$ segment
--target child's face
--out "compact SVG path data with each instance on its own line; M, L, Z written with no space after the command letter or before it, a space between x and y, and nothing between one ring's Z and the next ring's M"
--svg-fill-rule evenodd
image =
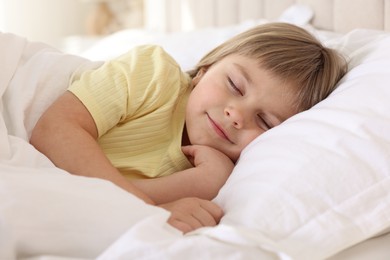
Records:
M191 144L205 145L210 146L224 153L234 161L238 159L241 152L251 141L269 129L279 124L296 113L293 105L295 96L289 90L294 89L281 79L274 77L267 71L261 68L256 60L235 54L230 55L213 65L194 80L195 87L190 95L186 112L186 129Z

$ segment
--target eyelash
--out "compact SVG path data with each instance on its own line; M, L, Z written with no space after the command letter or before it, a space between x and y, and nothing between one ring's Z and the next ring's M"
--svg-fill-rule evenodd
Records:
M272 128L266 121L266 120L263 119L263 116L262 118L259 114L258 117L260 120L261 121L261 125L265 126L265 130L268 130Z
M230 86L233 90L234 92L239 93L242 97L243 95L243 94L239 88L238 88L230 77L228 77L228 81ZM267 120L264 120L262 116L258 115L258 117L260 121L260 127L265 128L264 130L268 130L272 128L266 121Z
M228 81L230 86L234 91L238 93L242 96L243 94L241 91L235 84L230 77L228 77Z

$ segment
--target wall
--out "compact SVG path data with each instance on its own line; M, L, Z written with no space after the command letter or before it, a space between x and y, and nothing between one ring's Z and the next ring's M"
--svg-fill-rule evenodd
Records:
M90 7L86 0L0 0L0 31L15 33L24 36L33 41L42 41L57 47L61 47L62 39L67 36L77 34L85 34L85 22L87 13Z

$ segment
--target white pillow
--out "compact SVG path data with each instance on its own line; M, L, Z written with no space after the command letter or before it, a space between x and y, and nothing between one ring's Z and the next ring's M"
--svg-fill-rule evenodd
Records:
M373 31L355 30L340 39L333 39L328 45L337 48L350 57L350 68L337 89L331 96L308 111L296 115L281 125L259 137L244 150L236 168L215 200L223 206L226 213L221 224L233 226L242 236L244 229L248 239L256 240L255 237L266 237L276 250L282 251L296 259L324 259L350 246L366 239L390 227L390 34ZM215 234L220 239L224 239L218 234L218 227ZM212 229L207 234L212 235Z

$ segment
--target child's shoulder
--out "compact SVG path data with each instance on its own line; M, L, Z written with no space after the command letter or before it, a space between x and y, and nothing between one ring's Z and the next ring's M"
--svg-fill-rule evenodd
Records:
M170 63L171 65L179 67L179 65L176 61L162 46L158 45L149 44L147 45L140 45L135 47L131 49L126 53L119 57L120 61L122 59L129 60L127 59L133 60L138 59L147 60L151 61L152 60L155 62Z

